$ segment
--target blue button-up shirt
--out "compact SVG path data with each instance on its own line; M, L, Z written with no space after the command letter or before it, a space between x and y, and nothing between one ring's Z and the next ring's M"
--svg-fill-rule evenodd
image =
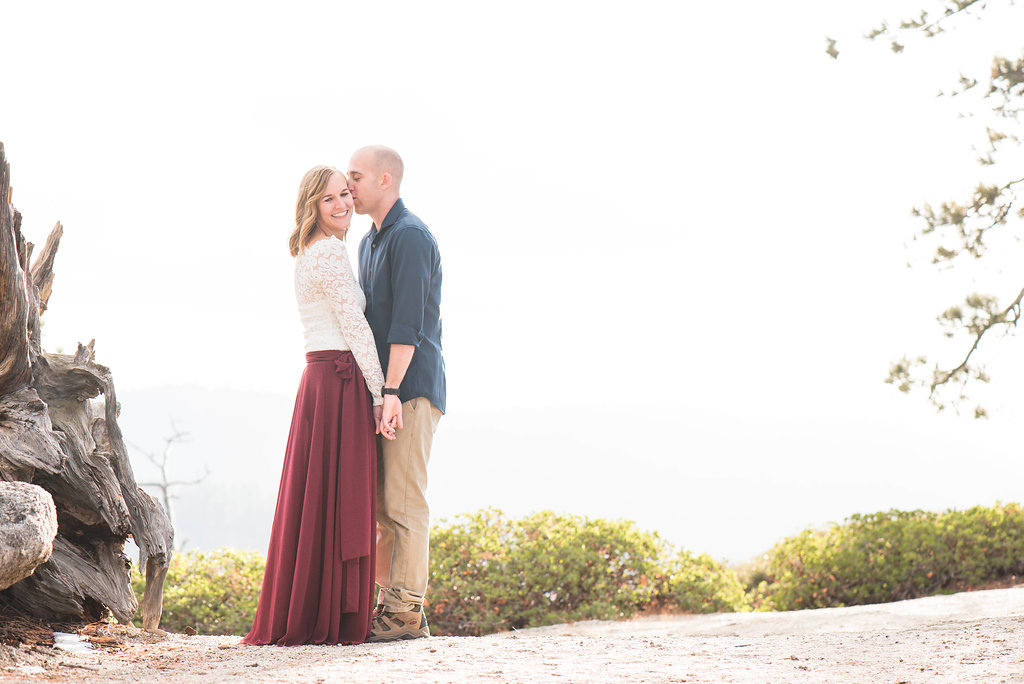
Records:
M440 293L442 277L440 257L436 240L423 222L406 208L402 200L398 199L386 216L379 229L374 225L361 241L359 248L360 284L366 298L366 318L374 335L381 364L386 376L391 344L413 345L416 349L400 388L399 398L404 402L417 397L426 397L443 413L446 408L446 382L441 343Z

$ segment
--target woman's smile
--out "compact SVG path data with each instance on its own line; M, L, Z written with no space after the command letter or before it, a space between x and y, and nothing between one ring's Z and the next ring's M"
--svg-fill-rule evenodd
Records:
M340 238L343 238L349 227L353 205L351 196L345 177L339 173L335 173L330 178L318 203L319 222L322 230L335 234Z

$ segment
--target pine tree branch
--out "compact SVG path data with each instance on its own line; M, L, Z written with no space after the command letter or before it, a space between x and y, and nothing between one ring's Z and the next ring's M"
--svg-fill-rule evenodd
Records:
M968 0L967 2L957 3L961 6L954 10L947 8L946 12L938 19L929 25L921 28L925 31L933 31L939 28L939 25L945 20L964 12L980 2L982 2L982 10L985 6L983 0Z
M1014 301L1002 311L990 317L988 322L976 332L973 344L960 364L949 371L937 371L937 377L930 386L930 395L934 394L938 387L947 383L966 369L971 358L977 349L981 341L990 330L1000 325L1010 328L1014 327L1019 323L1021 316L1021 304L1024 299L1024 287Z

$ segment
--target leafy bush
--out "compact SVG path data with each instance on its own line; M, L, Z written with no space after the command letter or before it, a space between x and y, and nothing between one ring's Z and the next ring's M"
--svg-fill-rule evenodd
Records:
M634 523L539 512L518 520L509 520L498 510L486 509L434 525L431 531L430 585L426 607L433 633L471 635L585 619L619 619L647 610L700 613L749 609L737 573L705 555L695 556L685 551L676 552L654 533L637 530ZM258 553L220 549L210 552L193 551L174 556L165 583L162 629L179 632L190 626L203 634L243 635L251 628L266 560ZM141 602L145 582L136 569L132 584Z
M478 635L504 630L586 619L615 619L631 616L651 606L694 612L746 608L742 588L734 573L706 556L693 557L683 552L665 562L669 548L656 534L635 529L634 523L555 514L549 511L536 513L519 520L507 520L500 511L488 509L457 517L453 523L436 525L431 532L430 586L426 608L435 633Z
M210 552L192 551L185 554L176 554L172 559L164 587L161 628L167 631L180 632L190 626L202 634L219 635L245 635L251 627L255 613L265 565L265 558L259 553L226 549L218 549ZM145 583L144 579L136 568L133 572L133 586L140 603ZM141 618L136 618L135 624L141 627Z
M682 549L664 564L658 595L655 600L655 604L673 611L688 613L741 612L751 610L743 584L735 571L716 561L706 554L695 556Z
M425 607L434 633L475 635L574 620L627 618L643 610L695 613L751 610L786 610L876 603L973 588L1024 573L1024 510L1018 503L939 513L890 511L856 516L823 530L809 530L779 543L769 554L737 572L706 556L673 550L655 534L636 529L634 523L542 512L511 521L498 510L486 509L437 524L431 530L430 586ZM255 613L265 561L258 553L221 549L210 552L193 551L173 558L165 584L162 627L172 632L191 626L206 634L246 634ZM145 581L135 570L132 584L140 601Z
M1024 570L1024 511L1017 503L938 513L892 511L852 516L843 524L819 531L809 530L779 543L771 553L767 584L760 588L767 607L779 610L878 603L975 588L984 583L1019 574Z

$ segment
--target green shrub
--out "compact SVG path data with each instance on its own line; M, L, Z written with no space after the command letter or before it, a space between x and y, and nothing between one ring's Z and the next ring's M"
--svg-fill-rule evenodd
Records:
M500 511L488 509L458 516L453 523L435 525L431 533L430 587L426 605L432 628L436 633L473 635L577 620L625 618L657 604L659 608L697 612L745 608L745 597L735 573L705 556L695 558L684 552L665 561L670 549L656 534L635 529L634 523L539 512L518 520L507 520Z
M751 610L743 584L736 572L705 554L696 556L682 549L664 564L656 605L675 612L691 613L740 612Z
M245 635L251 627L255 613L265 565L265 558L256 552L218 549L210 552L192 551L185 554L176 554L172 559L164 585L163 610L160 627L166 631L179 632L190 626L202 634L219 635ZM136 568L133 572L133 587L140 602L144 588L144 579ZM135 624L141 627L141 618L136 618Z
M745 602L752 611L766 611L771 609L766 594L768 585L770 561L770 556L765 553L733 566L746 595Z
M638 530L633 523L541 512L510 521L498 510L486 509L434 525L431 530L430 585L425 606L433 633L472 635L579 620L627 618L645 610L697 613L750 610L737 573L706 556L675 551L654 533ZM258 553L220 549L210 552L193 551L174 556L165 583L161 628L178 633L191 626L202 634L243 635L252 627L266 559ZM145 582L135 570L132 583L140 602Z
M514 601L516 581L510 576L508 566L509 547L518 531L499 511L488 509L472 514L462 514L451 525L437 524L431 528L429 583L426 605L433 631L440 634L463 634L480 635L508 628L503 610Z
M977 507L964 511L949 510L941 513L892 511L852 516L843 524L818 531L809 530L779 543L771 552L768 581L762 592L767 606L780 610L866 604L898 600L967 589L1024 572L1024 511L1017 503L988 508Z

